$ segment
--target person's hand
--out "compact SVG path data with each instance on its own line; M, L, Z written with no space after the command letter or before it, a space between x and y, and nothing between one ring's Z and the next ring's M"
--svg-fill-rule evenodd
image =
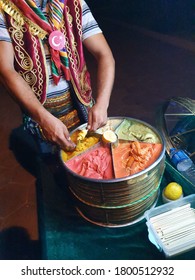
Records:
M89 110L88 117L88 122L87 129L91 131L94 131L103 126L107 123L107 109L103 108L103 106L96 104Z
M51 115L50 115L44 122L41 126L42 133L44 137L46 140L56 144L62 149L68 151L73 150L76 146L72 141L70 138L70 135L66 126L58 119Z

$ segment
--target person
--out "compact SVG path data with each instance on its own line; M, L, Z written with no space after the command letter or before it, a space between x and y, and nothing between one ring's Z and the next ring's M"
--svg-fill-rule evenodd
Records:
M89 130L96 130L107 122L107 112L114 81L115 69L115 61L111 50L98 24L85 1L73 0L20 0L0 0L0 80L14 100L18 103L22 110L25 129L31 132L37 139L43 152L48 150L43 144L60 147L60 149L71 150L75 148L75 144L70 140L70 132L81 124L86 122ZM84 48L93 55L97 63L97 92L92 94L90 75L87 69L84 53Z

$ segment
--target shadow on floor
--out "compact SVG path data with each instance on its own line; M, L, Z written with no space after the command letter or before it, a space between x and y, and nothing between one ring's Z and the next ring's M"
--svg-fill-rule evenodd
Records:
M40 259L41 254L39 241L36 240L34 241L31 240L27 232L24 228L20 227L11 227L13 228L6 229L0 232L0 248L1 246L0 255L0 259L3 260L27 260Z
M54 175L54 177L57 172L56 176L58 179L58 174L60 173L64 170L62 162L60 159L60 156L58 152L52 155L51 153L47 154L40 154L40 152L37 144L34 138L28 132L24 130L23 126L20 126L12 131L10 136L9 143L9 147L12 151L16 159L23 167L24 168L34 176L37 178L40 174L39 169L38 171L39 167L40 160L45 162L49 167L51 171ZM64 176L63 179L64 181Z
M36 157L38 153L38 148L35 141L31 135L26 131L24 129L22 125L17 128L13 129L10 135L9 143L9 147L12 151L16 159L26 170L32 174L32 175L37 176Z

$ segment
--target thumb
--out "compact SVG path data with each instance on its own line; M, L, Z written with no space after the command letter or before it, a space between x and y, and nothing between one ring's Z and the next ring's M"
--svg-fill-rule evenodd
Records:
M88 121L87 128L89 131L92 127L92 114L90 111L88 115Z

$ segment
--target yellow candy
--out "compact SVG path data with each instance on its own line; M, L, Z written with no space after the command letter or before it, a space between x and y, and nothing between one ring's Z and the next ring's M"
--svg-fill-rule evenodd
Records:
M77 141L80 141L84 140L84 139L87 134L87 131L88 130L85 129L81 130L78 134Z
M168 199L172 200L176 200L180 198L182 196L183 192L181 185L179 185L179 184L175 182L172 182L170 183L165 187L164 192L164 196Z

